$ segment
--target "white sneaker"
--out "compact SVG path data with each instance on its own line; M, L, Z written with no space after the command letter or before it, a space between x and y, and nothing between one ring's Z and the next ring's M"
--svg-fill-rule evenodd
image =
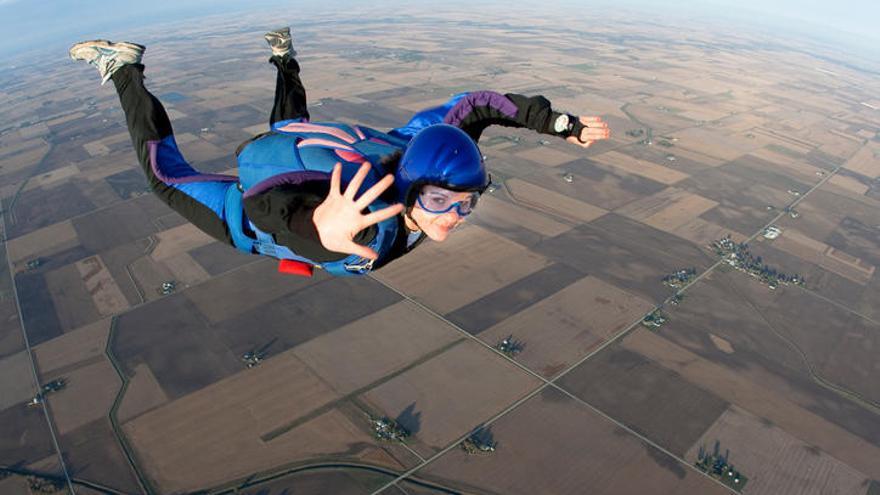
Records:
M271 48L273 56L283 57L288 56L292 57L296 55L296 51L292 49L292 43L289 26L277 30L271 31L265 34L264 37Z
M69 51L70 57L74 60L83 60L97 67L102 78L101 85L105 84L117 70L124 66L140 63L146 47L142 45L125 42L116 43L105 40L92 40L74 44Z

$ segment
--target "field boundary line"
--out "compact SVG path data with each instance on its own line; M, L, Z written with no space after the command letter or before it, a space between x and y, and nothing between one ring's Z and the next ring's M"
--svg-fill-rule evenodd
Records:
M671 296L614 336L610 338L550 380L544 378L525 366L517 362L437 313L387 284L379 282L405 297L432 315L444 321L458 331L500 355L528 373L541 379L544 383L528 394L482 424L488 425L517 408L523 403L549 386L563 392L568 396L575 397L556 384L558 380L599 352L632 332L646 316L663 307L673 297ZM803 194L799 196L756 232L747 238L744 242L751 242L767 228L775 223L809 195L822 186L844 167L838 165ZM377 495L440 457L466 438L469 433L429 458L421 465L411 469L392 482L375 491L372 495ZM665 453L670 453L649 439L611 418L581 399L579 401L637 437ZM725 261L722 257L675 293L681 293L711 273ZM707 474L699 470L683 459L673 455L673 458L681 462L690 469L702 475L728 490L732 490Z
M33 382L36 388L35 394L41 394L42 390L40 383L38 369L36 364L35 357L27 332L25 319L22 311L12 264L9 259L7 245L8 245L7 228L4 214L0 214L0 227L2 225L4 258L6 263L19 320L19 324L26 351L28 355L32 373ZM63 454L51 416L49 400L43 398L41 406L49 431L52 442L68 489L71 494L76 494Z
M108 413L108 418L117 441L122 449L130 467L135 475L136 480L145 494L150 495L157 493L149 479L140 468L135 454L118 421L118 410L127 391L130 381L123 371L112 350L117 324L117 316L112 316L111 320L110 329L105 349L105 354L120 379L121 383L113 403Z
M474 427L481 428L488 426L550 387L559 391L581 403L642 441L670 456L698 474L729 490L724 484L699 470L683 459L673 454L646 437L602 412L582 399L577 398L554 383L586 359L583 359L551 379L547 379L530 368L503 353L438 313L386 283L376 279L380 283L399 294L430 315L444 322L469 339L489 350L541 382L536 388L486 420ZM372 495L376 495L407 479L413 474L442 456L456 447L473 433L472 428L463 435L427 459L423 463L408 470L395 479L373 492ZM593 351L590 355L594 354L612 342L617 340L641 322L641 317L637 322L633 323Z
M820 374L816 372L816 368L810 360L805 351L792 339L788 337L778 330L774 324L768 320L763 311L759 308L748 298L744 295L731 283L731 290L745 302L761 319L774 335L782 341L794 351L802 360L810 377L819 385L828 390L869 410L876 415L880 415L880 406L872 400L862 395L843 386L837 384L825 378Z

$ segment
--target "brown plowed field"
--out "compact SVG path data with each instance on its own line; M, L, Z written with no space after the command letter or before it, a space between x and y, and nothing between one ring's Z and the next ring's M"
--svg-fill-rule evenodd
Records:
M138 420L126 426L126 431L141 455L148 473L157 483L163 493L186 491L213 486L292 463L310 461L319 458L357 461L364 457L378 458L371 454L380 448L361 425L356 425L335 409L314 418L268 443L261 441L257 429L246 416L249 412L246 408L226 412L226 420L212 420L196 438L180 431L184 438L173 440L177 436L160 435L162 439L153 439L150 431L136 424ZM388 468L400 470L399 466L385 456ZM163 445L158 442L168 442L172 445Z
M197 284L210 278L210 276L206 270L194 260L190 254L184 252L164 259L162 264L170 271L175 281L184 286L189 286Z
M746 374L709 361L655 334L645 331L638 331L624 339L622 346L647 357L662 366L678 373L685 379L728 400L757 416L766 418L793 436L824 451L856 469L875 479L880 475L880 465L873 460L880 457L880 447L852 433L813 413L763 384L750 379Z
M399 375L364 394L363 399L378 412L399 420L415 434L411 444L422 456L431 454L472 429L538 385L538 380L522 372L493 353L469 340L458 344L446 352Z
M704 495L729 493L726 489L669 456L649 446L586 407L552 389L544 392L489 426L491 435L498 444L496 452L487 456L469 456L457 447L416 474L470 492L534 495L589 493L593 495L656 493L682 495L699 494Z
M706 268L711 260L700 247L673 235L663 232L617 214L611 213L586 225L582 225L540 244L534 249L548 257L573 266L586 273L592 274L618 287L650 301L660 302L670 295L670 289L660 283L663 276L687 267Z
M845 163L846 168L859 173L868 177L875 178L880 176L880 161L877 160L880 155L880 146L876 143L870 142L866 144Z
M104 354L110 329L111 320L107 318L70 331L61 336L34 347L33 351L41 374L46 375L58 369L74 365L79 362L91 359Z
M793 436L764 419L753 415L736 406L731 406L705 433L688 452L685 458L696 463L701 447L711 453L717 443L722 454L729 452L728 461L748 478L744 493L759 495L793 495L864 494L870 482L870 478L815 447Z
M31 368L29 354L24 350L10 356L0 359L0 389L3 393L0 397L0 410L14 407L21 408L32 398L37 389Z
M569 230L571 226L552 219L548 216L511 202L499 199L492 195L484 195L480 198L479 206L474 212L473 216L491 225L491 230L496 231L510 225L520 226L544 236L551 237Z
M582 223L593 220L583 214L591 214L594 209L581 207L583 213L573 208L580 203L586 203L603 209L612 210L639 198L655 193L665 188L663 183L641 176L631 174L621 169L604 165L591 159L582 158L554 169L539 169L522 176L522 179L511 179L506 182L512 194L521 202L540 207L544 204L557 215L574 219L584 216ZM560 198L554 206L549 202L555 193L570 200ZM545 198L539 197L535 194L542 190L551 191ZM524 196L524 192L528 194L528 188L537 188L534 193ZM571 182L565 181L565 174L571 174Z
M243 495L290 495L298 493L309 494L346 495L369 495L393 478L390 476L353 469L322 469L314 471L298 473L267 483L251 488L238 491ZM394 495L400 495L392 491L387 493Z
M621 422L677 455L682 456L703 433L727 409L728 403L722 398L707 390L692 384L676 373L654 363L650 359L615 344L606 348L599 354L591 358L563 377L559 382L561 386L606 414Z
M221 277L217 277L186 291L186 297L190 299L209 322L217 323L312 285L327 278L325 274L317 273L313 278L295 277L277 273L277 264L269 259L244 266L234 272ZM248 294L243 298L241 294Z
M92 297L84 283L81 275L75 264L70 264L46 273L45 277L47 288L51 295L58 320L64 332L89 324L102 318L98 310Z
M619 214L637 220L660 230L673 233L706 212L717 206L716 202L676 188L667 188L661 192L634 202L615 211Z
M30 259L73 247L78 244L77 234L71 222L67 220L34 231L9 241L6 245L10 262L16 265L22 264Z
M686 179L688 175L672 168L666 167L642 160L636 159L629 155L616 151L611 151L595 157L594 160L603 166L615 170L615 169L626 173L644 177L663 184L670 185Z
M404 367L413 361L443 346L461 338L460 334L440 320L427 314L408 302L399 302L296 347L293 352L338 393L346 394L377 380Z
M125 422L149 410L162 405L168 401L168 397L162 389L149 367L144 364L137 364L133 370L133 376L129 378L128 386L117 413L118 421Z
M128 302L103 262L100 256L93 256L76 262L76 266L79 271L86 289L91 296L99 314L103 316L109 316L120 313L129 307Z
M79 367L63 375L67 384L65 388L48 396L56 428L59 434L63 435L91 422L106 416L112 405L121 384L117 374L108 360L100 359L99 361Z
M737 290L761 311L762 316L774 329L793 341L806 354L816 373L829 381L853 391L876 404L880 404L880 382L876 379L880 371L880 326L853 313L802 290L780 290L767 294L762 287L736 279Z
M532 252L519 245L478 226L468 225L442 243L428 242L412 253L377 272L374 277L388 284L440 313L452 311L516 280L547 266L550 262L538 254Z
M548 378L553 377L603 342L612 337L645 314L653 304L618 288L598 278L590 276L568 286L481 333L479 337L490 345L495 345L509 335L525 344L522 352L516 356L517 361Z
M587 202L586 199L597 199L586 195L578 195L583 201L557 192L559 185L564 183L561 177L562 173L557 170L551 178L545 178L542 182L554 183L557 187L546 188L548 184L536 185L520 179L511 179L505 182L510 194L516 202L529 206L556 216L563 220L581 223L589 222L605 214L606 210ZM585 187L582 183L580 187Z
M152 251L151 256L159 262L173 256L209 244L215 240L192 224L187 223L176 227L162 231L155 234L156 243Z
M361 425L355 426L343 415L333 409L312 419L306 415L340 397L292 353L288 351L263 363L140 416L124 425L125 430L152 478L157 480L163 492L194 489L213 485L286 463L318 456L345 453L361 444L373 442ZM264 442L263 437L301 418L307 421Z
M79 479L84 479L112 487L125 493L140 493L141 490L106 416L95 420L61 436L59 440L67 465L67 469ZM75 493L81 493L78 486Z
M552 148L544 147L538 147L517 154L518 157L526 159L547 167L554 167L574 160L578 158L576 150L572 150L575 154L566 153Z

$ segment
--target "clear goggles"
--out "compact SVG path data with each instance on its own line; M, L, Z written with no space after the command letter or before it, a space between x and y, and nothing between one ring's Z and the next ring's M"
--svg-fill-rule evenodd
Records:
M454 208L459 216L462 217L469 215L473 210L481 193L474 191L465 193L453 191L436 186L428 185L424 185L416 200L421 209L433 214L442 214L450 211ZM461 197L462 193L468 196L458 201L452 201L457 196Z

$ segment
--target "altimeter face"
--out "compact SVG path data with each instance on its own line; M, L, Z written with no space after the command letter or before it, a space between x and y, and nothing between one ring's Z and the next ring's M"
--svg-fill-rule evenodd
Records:
M569 129L569 118L567 114L562 114L555 120L554 127L554 131L558 133L563 133Z

